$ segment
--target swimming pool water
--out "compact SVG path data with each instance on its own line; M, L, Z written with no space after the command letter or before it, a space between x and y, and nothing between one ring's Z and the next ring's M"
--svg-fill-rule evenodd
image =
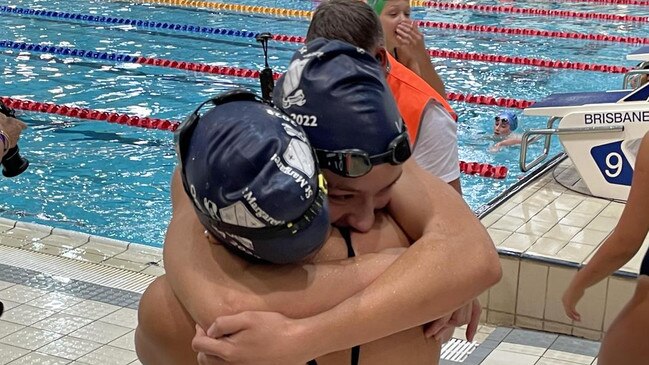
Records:
M0 180L0 216L45 224L160 247L170 215L169 180L175 160L172 133L35 113L20 113L29 126L20 143L23 154L32 164L19 178ZM234 85L259 89L257 80L213 75L163 68L0 49L0 62L3 72L0 95L180 121L205 99ZM66 47L258 69L263 66L262 50L253 39L158 30L1 13L0 39ZM588 91L619 88L623 75L434 58L435 63L448 91L531 100L537 100L553 92ZM633 65L623 57L638 46L626 44L445 30L422 28L429 48L617 65ZM115 1L71 1L15 0L3 3L20 7L207 26L279 34L304 35L309 24L306 20L161 6ZM459 117L460 159L508 166L511 170L507 180L497 180L463 175L464 196L472 208L477 209L523 175L518 171L518 146L492 153L487 150L494 143L490 136L494 116L502 108L453 102ZM593 20L415 8L412 15L416 19L588 33L649 37L647 25ZM481 1L472 3L638 15L649 15L649 7L522 1ZM270 65L278 72L284 71L297 44L270 42ZM265 6L311 10L317 2L303 0L266 1ZM545 127L545 118L520 117L520 129ZM261 5L253 0L231 2ZM561 151L556 140L552 152Z

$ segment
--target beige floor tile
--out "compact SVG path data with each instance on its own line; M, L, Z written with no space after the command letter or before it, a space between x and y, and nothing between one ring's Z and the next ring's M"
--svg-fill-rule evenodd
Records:
M547 238L542 237L537 240L526 252L528 254L538 254L551 257L555 256L561 249L567 245L568 241L563 241Z
M77 330L82 327L91 323L92 319L75 316L63 313L57 313L47 318L32 325L33 327L51 331L65 335Z
M559 222L562 218L568 215L569 211L565 210L553 209L545 209L540 212L533 217L533 222L546 222L555 224Z
M17 284L9 282L4 281L0 281L0 291L8 288Z
M125 365L129 364L135 360L137 360L136 352L110 346L103 346L85 355L78 360L93 365Z
M19 248L25 245L27 242L22 239L14 237L9 236L5 236L4 233L0 236L0 245Z
M7 237L11 237L15 239L24 241L29 242L43 238L49 235L51 233L36 230L29 228L17 227L5 232L4 231L2 235Z
M41 241L36 241L34 242L27 243L20 248L37 252L51 255L55 256L59 256L69 249L58 246L54 246L42 243Z
M145 269L141 271L141 273L153 276L160 276L165 274L165 271L163 267L150 265Z
M520 204L510 210L506 215L509 216L519 218L525 221L528 221L534 216L540 212L540 208L533 206L526 205Z
M624 306L626 305L633 295L636 287L636 280L614 277L609 278L604 321L604 331L608 330L611 323L618 315Z
M487 323L492 325L499 326L504 326L509 327L513 326L515 322L515 318L513 314L500 312L491 310L487 311Z
M130 244L127 250L115 256L115 258L130 261L141 263L157 262L162 259L162 249L136 244Z
M0 340L1 343L31 350L35 350L61 337L63 335L52 332L30 327L26 327L5 337Z
M81 261L85 261L94 263L98 263L102 262L105 258L103 255L99 255L87 252L78 248L67 251L60 256L70 258Z
M22 285L15 285L1 291L0 292L0 299L4 300L8 300L20 303L26 303L37 298L42 296L48 293L47 291L26 286Z
M550 209L554 209L566 211L571 211L581 203L585 199L580 196L568 195L564 193L547 206Z
M521 253L526 251L530 247L531 247L538 237L534 236L527 235L520 233L514 232L508 237L500 244L498 246L499 248Z
M576 212L587 213L592 213L599 214L610 202L606 200L597 198L588 197L576 207L572 210Z
M8 300L2 300L2 303L3 301L5 311L7 311L18 306L24 304Z
M539 323L543 316L546 298L545 298L547 286L548 272L548 265L532 263L528 261L521 261L519 279L517 300L516 315L522 315L539 319Z
M541 331L543 330L543 321L537 318L533 318L520 315L516 315L515 322L515 326L519 328L523 328L536 330Z
M543 324L543 330L549 332L560 334L562 334L571 335L572 333L572 325L571 325L560 323L549 321L544 321Z
M581 228L570 226L558 224L553 227L546 233L542 236L545 237L550 238L563 241L563 240L568 241L578 233L581 229Z
M64 249L70 249L78 247L87 243L90 236L86 234L71 235L61 234L53 234L44 238L43 238L38 241L48 245L60 247Z
M600 216L612 218L617 219L619 219L624 209L625 205L626 204L615 202L611 202L600 213Z
M104 322L129 328L133 329L137 328L138 318L137 310L132 309L128 308L122 308L102 318L101 321Z
M131 331L132 329L99 321L95 321L69 334L70 337L75 337L85 339L92 339L92 341L103 344L107 344L112 341Z
M2 318L3 320L27 326L29 326L48 317L56 313L53 311L45 310L40 308L34 307L24 304L22 304L5 312Z
M90 341L72 337L65 336L39 349L39 352L54 356L72 360L77 359L102 346L100 344Z
M598 216L585 227L588 229L597 230L602 231L607 233L612 231L616 225L618 221L618 219L607 217L602 216Z
M516 344L512 343L502 342L496 348L496 350L499 350L511 352L519 354L524 354L536 356L541 357L546 350L545 348L538 347L526 345Z
M24 328L26 327L23 325L18 324L1 320L0 321L0 339Z
M584 355L574 354L569 353L561 351L553 350L548 349L543 356L544 358L548 359L568 361L577 364L585 364L583 365L591 364L594 359L593 357Z
M111 342L108 345L132 351L135 351L135 343L134 345L135 339L135 331L131 331Z
M31 352L9 363L9 365L64 365L69 364L69 360L35 352Z
M80 246L74 250L80 253L87 253L102 256L104 260L115 256L125 251L127 246L119 246L106 243L92 241L92 237L89 242L84 245Z
M576 263L580 264L585 261L588 256L595 250L595 246L587 245L571 242L569 242L566 246L557 253L557 258L567 261Z
M495 245L499 245L503 241L512 234L512 232L500 230L492 228L488 228L487 231L489 234Z
M148 266L142 263L124 260L113 257L106 260L102 262L102 264L114 267L131 271L139 272L147 268Z
M576 273L578 269L560 267L556 266L551 266L549 270L548 283L548 287L547 291L544 318L549 321L565 324L572 324L572 322L565 314L561 299L565 290Z
M78 303L83 300L81 299L56 292L51 292L37 298L28 302L27 304L35 307L57 311L62 310Z
M538 361L540 357L533 355L523 354L500 350L493 350L481 364L482 365L514 365L512 364L521 365L534 365Z
M575 211L573 211L568 214L562 219L558 222L563 225L576 227L583 228L588 224L595 218L596 214L592 213L582 213Z
M577 309L581 316L581 322L575 324L583 328L599 331L602 331L603 327L604 313L607 294L608 278L598 283L587 289L583 297L577 305Z
M86 300L62 311L62 313L91 319L96 320L101 318L120 309L120 307L113 305L108 304L95 301Z
M14 360L23 356L30 352L29 350L13 346L0 343L0 364L7 364Z
M514 232L526 222L523 219L514 217L504 216L496 222L489 227L491 228L510 232Z
M526 223L517 230L516 232L525 234L533 236L541 237L549 231L555 226L555 223L535 220L533 217L532 220Z
M570 240L573 242L584 244L598 246L609 234L606 232L588 229L584 229L578 233Z
M490 289L488 309L508 313L515 313L516 300L519 272L519 260L501 257L500 260L503 274L501 281Z
M491 213L481 219L481 223L482 223L484 227L488 227L502 217L502 215L500 214Z
M598 331L579 327L574 327L572 332L572 336L573 336L586 339L595 341L599 341L602 339L603 333L602 331Z

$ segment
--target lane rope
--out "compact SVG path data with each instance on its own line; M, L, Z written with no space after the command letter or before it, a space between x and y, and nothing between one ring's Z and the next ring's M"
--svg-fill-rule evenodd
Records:
M535 8L519 8L510 6L485 5L457 3L450 3L431 1L411 0L411 5L447 10L467 10L480 12L501 13L517 14L537 16L557 17L602 20L624 22L628 22L645 23L649 22L649 17L645 16L639 16L598 13L580 12L569 10L543 9Z
M0 97L5 105L13 109L35 112L54 114L75 118L88 120L107 121L107 122L149 129L153 129L167 131L175 131L179 124L179 122L162 119L133 116L113 112L101 111L90 109L51 103L33 101L8 97Z
M98 16L86 14L41 10L4 6L0 6L0 12L21 15L58 18L69 20L76 20L115 25L129 25L141 28L151 28L182 32L199 33L253 38L260 33L255 32L194 25L181 24L115 17ZM522 28L507 28L494 26L456 23L451 23L417 20L416 22L420 27L450 30L504 34L519 36L526 36L573 39L634 44L649 44L649 38L630 36L621 36L558 31L553 31ZM287 35L275 35L273 39L286 42L303 43L305 37Z
M506 166L495 166L487 163L471 162L460 161L460 172L471 175L477 175L482 177L486 177L498 179L502 179L506 178L509 170Z
M6 40L0 40L0 48L74 56L99 60L104 60L129 63L135 63L193 71L215 74L241 77L258 78L260 71L226 66L219 66L193 62L172 60L139 56L132 56L124 54L94 51L72 48L44 45ZM596 64L590 64L578 62L552 60L533 58L488 54L473 53L457 51L436 50L430 49L427 54L433 57L474 61L523 65L560 69L572 69L576 70L615 73L627 73L631 68L620 66ZM280 74L274 74L274 79L278 78Z
M44 52L89 58L97 60L112 60L116 61L137 63L163 67L168 67L199 72L206 72L237 77L254 78L258 78L259 71L248 69L223 66L215 66L197 63L163 59L140 57L103 52L89 51L70 49L64 47L44 46L20 42L2 41L0 46L4 45L13 49L18 49L39 52ZM448 100L485 105L490 105L523 109L533 104L533 101L468 94L454 93L452 92L447 94ZM282 74L276 72L272 75L276 81Z

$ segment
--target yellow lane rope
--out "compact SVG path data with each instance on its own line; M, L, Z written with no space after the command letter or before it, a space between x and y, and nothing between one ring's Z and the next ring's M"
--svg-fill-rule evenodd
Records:
M247 13L270 15L282 17L302 18L309 19L311 18L313 11L279 8L260 6L256 6L240 4L232 4L206 1L186 0L135 0L134 3L160 4L162 5L199 8L206 8L216 10L222 10Z

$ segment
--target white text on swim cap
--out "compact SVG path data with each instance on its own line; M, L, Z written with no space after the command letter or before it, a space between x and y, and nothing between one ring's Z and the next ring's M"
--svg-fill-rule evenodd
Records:
M198 199L195 186L192 183L190 186L190 192L195 203L195 206L199 208L202 212L209 215L213 219L219 219L218 215L218 208L216 204L212 201L206 198L203 198L203 204L200 203Z
M277 220L272 217L260 207L258 206L257 202L257 198L253 196L253 192L246 187L243 192L243 197L252 209L257 217L265 221L271 225L275 226L280 225L285 223L285 221Z
M309 199L313 195L313 191L307 180L305 180L303 176L298 173L291 167L284 164L276 153L270 158L276 165L281 172L293 178L300 187L304 189L305 199Z

